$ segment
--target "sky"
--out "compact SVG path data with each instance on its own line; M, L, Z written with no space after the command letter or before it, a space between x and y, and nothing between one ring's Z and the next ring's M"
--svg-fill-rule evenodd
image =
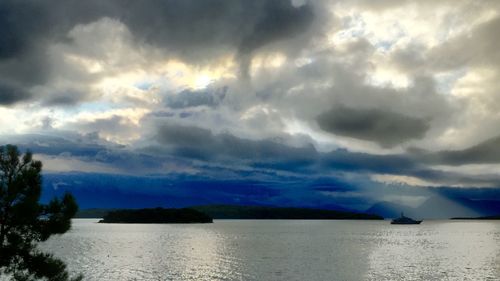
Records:
M417 207L432 196L463 197L474 200L500 198L500 86L497 82L500 69L500 1L490 0L394 1L220 0L144 1L122 0L1 0L0 8L0 144L12 143L24 150L30 149L44 165L44 184L47 194L68 190L75 193L85 207L120 206L184 205L218 203L302 206L363 210L380 200Z

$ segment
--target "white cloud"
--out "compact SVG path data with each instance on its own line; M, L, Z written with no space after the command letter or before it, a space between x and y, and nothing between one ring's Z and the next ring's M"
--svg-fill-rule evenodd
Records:
M388 184L404 185L417 186L426 187L439 186L443 185L440 183L436 183L424 180L416 177L410 176L401 175L379 174L375 174L371 176L371 179L377 182Z
M118 169L107 164L91 161L83 161L75 157L67 156L53 156L40 154L36 154L36 159L42 161L44 167L44 171L49 172L72 172L76 171L81 172L106 173L119 174L124 172Z

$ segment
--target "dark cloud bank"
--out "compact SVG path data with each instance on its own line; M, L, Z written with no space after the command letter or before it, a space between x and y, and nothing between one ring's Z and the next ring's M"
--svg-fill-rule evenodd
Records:
M312 146L292 147L278 140L247 140L226 133L216 134L209 130L197 127L166 123L160 126L152 145L136 151L123 150L120 146L113 147L109 144L74 138L71 134L62 137L34 135L9 138L21 144L22 149L28 148L40 154L50 155L63 158L67 155L82 161L108 164L121 170L124 174L70 173L45 173L46 197L69 190L75 193L85 207L121 207L130 206L141 207L157 205L166 206L181 206L218 203L322 207L334 209L353 209L362 210L383 199L383 195L406 196L442 196L486 200L498 189L484 188L446 188L446 183L441 187L412 187L405 185L383 185L370 180L370 174L407 175L438 182L457 181L465 185L469 182L472 186L482 181L486 185L500 186L499 177L485 177L465 176L426 168L428 164L447 164L469 163L465 156L472 150L488 150L496 140L491 140L464 150L433 153L425 152L402 154L376 155L339 149L327 153L319 152ZM190 166L196 172L170 171L164 167L164 163ZM489 155L485 152L483 160L475 157L473 161L489 161ZM460 161L442 155L460 155ZM351 178L350 173L356 174L355 179ZM129 175L132 170L136 176Z
M391 147L412 139L419 139L424 137L425 133L429 128L429 124L424 120L410 117L397 113L380 109L355 109L339 105L326 112L322 113L317 117L317 121L320 128L328 132L339 135L376 142L385 147Z
M498 136L484 141L462 150L455 150L443 151L432 154L425 154L424 160L431 162L454 166L468 164L493 164L500 163L500 136Z
M44 99L30 92L33 86L46 84L58 67L47 62L47 47L53 43L73 44L67 33L78 24L87 24L106 17L116 19L125 24L132 33L137 44L147 44L159 47L170 57L176 57L195 64L203 64L228 53L237 54L243 75L247 75L252 53L259 48L283 40L289 40L304 32L311 24L314 18L313 9L310 5L293 6L290 1L284 0L269 1L263 0L250 1L238 0L233 1L217 0L199 1L155 0L145 3L131 0L123 1L110 0L106 1L88 0L90 1L62 0L39 1L33 0L8 0L0 2L0 104L9 104L34 98ZM60 104L66 102L58 99L53 103Z

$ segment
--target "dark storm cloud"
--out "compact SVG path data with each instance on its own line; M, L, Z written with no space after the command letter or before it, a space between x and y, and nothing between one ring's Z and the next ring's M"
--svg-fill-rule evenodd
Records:
M2 0L0 4L0 61L3 59L18 59L31 54L36 53L39 55L43 55L47 44L51 42L68 42L67 32L78 24L85 24L94 21L107 15L112 15L112 11L117 10L114 6L119 3L113 3L110 1L103 1L91 0L87 1L69 0L48 0L44 1L30 0Z
M87 134L94 133L98 135L120 137L127 137L137 132L138 128L137 124L136 124L126 117L117 115L113 115L105 118L99 118L89 121L84 121L76 122L70 126L77 131Z
M222 88L212 89L211 88L200 90L184 90L177 94L173 96L168 96L166 99L166 105L173 109L180 109L192 107L203 106L215 107L219 105L224 99L226 95L227 91L227 86Z
M317 151L312 145L299 147L293 147L281 142L269 139L259 140L251 140L239 138L229 134L214 134L209 130L196 127L170 124L164 124L159 128L156 140L164 149L150 149L150 153L173 155L187 159L196 159L210 162L227 160L238 165L246 165L258 169L262 168L271 170L292 172L302 174L319 175L335 171L339 171L369 174L373 173L416 176L430 180L451 179L457 175L429 169L420 163L417 158L407 154L396 154L380 155L350 151L343 149L338 149L327 153ZM478 182L475 178L467 182Z
M412 173L420 168L419 164L406 155L400 154L378 155L366 153L352 152L343 149L339 149L325 154L322 157L322 166L333 169L351 171L360 171L381 173L394 174L405 174Z
M23 94L29 91L31 87L45 84L50 78L54 70L48 58L47 47L52 43L66 41L66 33L77 23L84 22L82 17L77 15L75 7L71 7L70 1L41 1L27 0L13 1L7 0L0 2L0 75L6 83L16 84L19 89L13 101L17 102L40 96Z
M410 117L394 112L377 109L362 109L350 108L339 105L321 114L317 118L317 122L321 129L334 134L375 142L384 147L392 147L410 140L423 138L426 132L429 128L429 124L425 120Z
M500 163L500 136L497 136L470 147L460 150L450 150L435 152L433 153L420 151L416 151L415 154L420 161L435 164L451 165L480 164L489 164Z
M79 136L75 135L67 136L58 136L54 134L50 136L38 134L27 134L23 135L4 135L0 136L0 145L11 143L19 146L22 151L27 150L33 151L34 153L51 155L68 154L77 157L92 157L102 150L107 149L104 145L93 142L93 141L85 136Z
M116 171L133 171L138 174L161 168L163 162L167 157L152 156L124 148L123 146L114 144L104 141L94 134L80 135L67 133L53 130L51 136L39 134L13 135L9 136L0 136L0 145L11 144L17 145L21 151L31 150L35 155L35 159L37 154L46 155L64 160L78 160L84 162L105 164L116 167ZM108 125L113 125L113 122Z
M340 171L367 174L381 174L404 175L412 176L436 182L444 181L453 182L457 179L460 183L473 185L479 183L486 185L499 182L498 177L474 176L466 176L455 173L439 171L426 167L426 162L414 154L395 154L379 155L339 149L328 152L319 152L312 146L294 147L272 140L251 140L239 138L229 134L213 134L210 130L191 126L185 126L173 124L163 124L159 128L156 140L164 149L150 148L150 153L172 155L186 159L196 159L208 162L229 160L233 163L247 165L252 167L293 172L301 174L321 175L333 171Z
M198 1L192 0L153 0L146 3L137 1L98 1L94 0L84 1L65 1L59 0L39 1L29 0L11 1L7 0L0 3L0 74L11 82L16 82L26 89L36 85L44 85L58 66L51 66L46 60L47 47L53 43L73 44L67 33L78 24L86 24L106 17L119 20L129 28L138 44L146 43L163 49L166 55L198 64L203 64L219 56L231 53L237 53L245 73L252 52L259 48L282 39L291 38L307 29L313 19L312 8L308 5L296 7L288 0L269 1L265 0L248 1L244 0L231 1L221 0ZM26 100L30 96L20 96L17 100Z
M66 90L62 91L57 91L53 92L50 96L45 99L44 104L47 105L73 105L85 99L87 95L84 91L71 89Z
M289 163L289 161L296 162L311 163L317 158L317 153L313 146L301 147L291 147L272 140L251 140L239 138L226 133L220 134L214 134L209 130L192 126L185 126L174 124L162 124L159 129L156 138L159 143L169 148L171 152L179 156L191 158L196 158L205 160L231 158L254 163L258 163L262 161L279 163L284 162Z
M240 70L243 77L248 77L249 66L252 52L257 49L267 44L280 39L288 38L292 38L298 34L303 32L311 25L313 18L313 13L311 7L306 5L297 8L292 6L288 1L268 1L266 4L266 12L255 24L251 33L244 37L239 48L240 66Z
M4 85L0 83L0 105L9 105L21 100L26 99L31 97L30 93L21 88L14 87L12 86Z
M319 152L312 146L295 147L273 140L251 140L239 138L228 134L214 134L209 130L195 127L165 124L161 126L156 137L158 144L139 149L131 150L119 145L113 145L90 135L74 135L58 136L56 131L53 136L37 135L28 135L6 136L0 138L0 144L15 143L23 150L29 149L35 153L55 157L61 160L77 160L85 162L109 165L121 173L134 175L163 174L172 172L164 164L181 168L172 170L188 178L192 177L191 171L216 178L220 177L238 179L244 178L264 179L282 184L287 181L279 172L283 172L295 179L297 186L309 181L312 189L318 191L349 191L353 181L340 180L336 182L329 179L328 184L320 180L325 176L329 178L333 174L354 173L359 177L365 177L374 174L399 175L411 176L446 186L459 183L463 186L500 186L500 178L496 175L485 174L477 175L467 175L428 168L430 159L412 154L398 154L378 155L338 149L327 153ZM226 168L223 163L231 163ZM436 162L430 164L442 164Z
M305 30L311 23L313 19L313 14L310 6L306 5L298 7L292 6L290 1L283 0L279 1L267 1L263 2L263 14L259 15L259 17L255 22L252 32L244 37L240 46L240 51L244 53L252 51L271 42L281 39L291 37L305 31Z
M251 1L239 0L235 1L217 0L203 1L189 0L181 1L171 0L161 1L149 1L147 5L136 1L128 1L124 3L120 1L115 2L118 12L118 18L126 24L132 31L137 36L155 44L162 45L182 56L194 55L195 59L205 59L207 53L217 54L220 48L238 48L240 52L245 54L274 41L291 36L303 30L312 20L312 9L308 6L294 7L290 0L279 0L273 1L263 0ZM134 13L127 13L130 9Z
M27 52L35 46L37 42L46 32L48 21L46 8L42 2L36 1L11 1L7 0L0 3L0 60L19 56L25 52Z

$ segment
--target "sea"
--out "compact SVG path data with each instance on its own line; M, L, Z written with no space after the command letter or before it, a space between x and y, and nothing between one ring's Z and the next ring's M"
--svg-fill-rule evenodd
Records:
M213 224L99 224L97 219L74 219L71 231L53 238L41 245L42 249L52 253L66 262L71 272L84 274L84 280L104 280L108 281L143 280L305 280L309 281L340 280L500 280L500 221L475 221L445 220L425 221L419 225L391 225L389 221L333 220L215 220Z

